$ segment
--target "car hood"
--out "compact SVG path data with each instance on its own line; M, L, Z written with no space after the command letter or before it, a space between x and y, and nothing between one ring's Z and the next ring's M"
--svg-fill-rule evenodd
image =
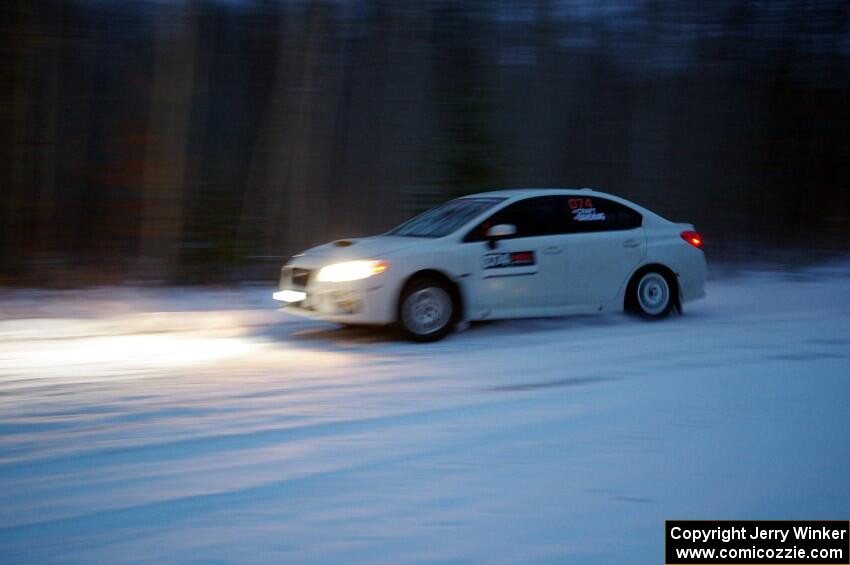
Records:
M343 239L308 249L298 256L306 260L320 259L324 262L363 259L379 259L404 249L421 245L427 239L410 237L379 235L370 237Z

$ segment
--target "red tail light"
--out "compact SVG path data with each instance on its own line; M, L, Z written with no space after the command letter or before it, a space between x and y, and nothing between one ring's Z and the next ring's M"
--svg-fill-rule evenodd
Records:
M701 248L703 244L703 240L701 236L698 232L694 231L683 231L680 235L682 239L691 245L697 248Z

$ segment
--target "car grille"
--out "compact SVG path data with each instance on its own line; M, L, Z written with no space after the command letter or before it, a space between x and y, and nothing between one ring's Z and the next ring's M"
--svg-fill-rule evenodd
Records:
M311 273L310 269L297 268L293 268L291 274L291 278L293 286L302 287L306 287L308 283Z

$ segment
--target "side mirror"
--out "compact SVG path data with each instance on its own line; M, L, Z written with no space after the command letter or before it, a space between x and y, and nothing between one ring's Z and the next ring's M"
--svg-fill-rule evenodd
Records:
M517 232L516 226L511 224L499 224L489 228L486 233L486 237L490 248L496 248L496 240L514 236Z

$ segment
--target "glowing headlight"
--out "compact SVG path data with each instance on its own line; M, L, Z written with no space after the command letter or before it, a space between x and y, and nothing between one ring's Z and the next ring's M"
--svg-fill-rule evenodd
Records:
M376 260L359 260L333 264L324 267L320 269L317 275L317 281L324 282L342 282L358 280L382 273L387 270L388 266L387 262Z

